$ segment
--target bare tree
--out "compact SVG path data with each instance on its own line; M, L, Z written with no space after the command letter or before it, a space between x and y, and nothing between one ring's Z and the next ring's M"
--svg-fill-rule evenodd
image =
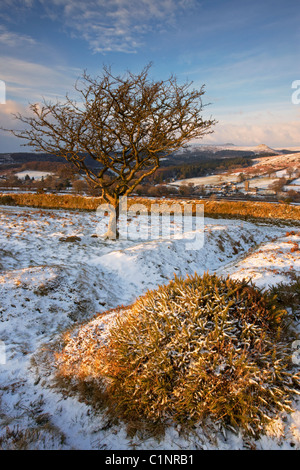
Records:
M277 179L267 187L272 190L273 190L277 193L281 192L286 184L287 183L287 179L283 177Z
M175 76L171 76L168 80L154 81L149 79L150 63L138 75L128 72L123 76L114 76L109 67L104 67L101 77L93 78L85 72L75 86L80 98L78 102L66 95L66 101L53 104L44 100L42 104L29 105L33 115L25 117L17 113L16 118L26 125L24 130L9 130L16 136L27 140L27 144L36 150L63 157L74 165L81 174L92 184L100 188L103 200L114 208L115 213L107 234L114 239L116 233L115 229L119 215L119 196L127 196L140 184L143 179L153 174L160 165L160 159L181 148L191 140L212 132L211 128L215 123L213 119L204 120L201 115L203 108L202 97L204 93L204 84L199 90L191 89L191 82L179 85ZM98 163L97 169L87 163L89 157Z

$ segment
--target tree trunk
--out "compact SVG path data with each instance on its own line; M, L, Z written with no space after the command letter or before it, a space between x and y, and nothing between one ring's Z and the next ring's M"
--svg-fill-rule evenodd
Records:
M119 239L118 220L119 222L119 200L118 202L113 204L113 208L110 211L110 217L109 219L107 232L105 233L104 238L114 240Z

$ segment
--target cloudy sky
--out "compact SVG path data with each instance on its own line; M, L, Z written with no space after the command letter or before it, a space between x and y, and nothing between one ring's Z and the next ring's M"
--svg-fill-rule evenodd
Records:
M276 148L300 146L300 104L292 103L292 83L300 78L300 0L73 0L1 0L0 23L0 78L6 85L6 103L0 104L0 126L12 128L21 125L12 119L12 113L28 114L28 104L40 101L43 97L49 100L63 100L67 92L72 92L75 81L85 69L92 75L99 75L104 65L110 65L113 72L121 74L127 70L138 72L151 61L151 76L155 79L166 79L172 74L176 75L179 82L193 81L194 88L206 84L204 102L211 103L205 110L204 118L211 116L218 121L213 134L205 137L203 143L212 144L233 143L237 145L250 145L265 144ZM0 152L29 151L28 147L20 147L20 140L0 132Z

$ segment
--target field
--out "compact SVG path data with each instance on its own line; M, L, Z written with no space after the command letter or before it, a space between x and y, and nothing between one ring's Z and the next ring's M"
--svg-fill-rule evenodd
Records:
M210 176L200 177L191 178L180 180L178 180L170 184L177 186L183 184L193 184L197 186L201 186L202 185L206 186L209 185L213 186L222 184L223 183L236 183L238 180L238 174L232 173L233 174L229 174L223 173L225 174L208 175Z
M202 177L189 178L176 181L170 184L177 186L184 184L192 184L196 186L220 186L225 183L231 183L242 192L245 192L245 183L239 181L239 174L243 173L246 179L249 183L249 189L265 190L279 179L283 177L287 179L291 179L293 174L297 174L295 170L299 169L300 161L300 153L292 153L285 155L279 155L267 157L260 157L253 159L253 164L246 168L237 168L232 171L225 172L218 174ZM284 189L286 191L293 190L300 192L299 178L294 178L294 180L289 182Z
M184 277L188 274L212 272L237 278L250 277L259 287L266 288L284 281L289 282L293 274L300 274L300 230L296 227L266 224L262 220L254 222L222 218L214 219L206 217L202 228L195 226L200 234L199 245L187 250L187 243L194 233L178 233L172 238L148 238L140 232L140 239L134 237L117 241L104 241L95 235L104 225L95 212L86 212L11 206L1 206L0 212L0 333L2 352L0 367L1 400L0 405L0 448L59 449L246 449L300 449L300 403L295 403L296 410L293 414L279 418L269 429L267 434L256 441L245 441L240 435L220 433L208 439L199 426L192 435L183 436L178 428L170 426L163 439L129 437L122 425L112 424L108 427L100 414L96 413L76 396L66 396L52 385L53 363L48 363L46 359L63 331L70 328L91 330L96 315L132 302L147 290L168 282L176 274ZM148 223L144 216L134 216L127 220L134 234L146 227ZM178 224L175 217L173 225Z

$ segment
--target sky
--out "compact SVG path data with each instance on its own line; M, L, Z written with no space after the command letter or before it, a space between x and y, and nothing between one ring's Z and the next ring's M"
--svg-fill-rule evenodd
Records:
M176 76L179 83L192 82L193 89L205 85L203 118L215 118L214 133L203 137L202 144L267 145L275 149L300 146L300 0L61 0L1 0L0 23L0 110L0 127L20 128L21 123L12 118L14 113L29 114L29 104L43 101L64 101L67 93L73 95L75 82L85 70L92 76L101 75L104 66L110 66L113 73L122 74L129 70L136 74L151 62L150 76L155 80L168 79L172 74ZM30 147L23 147L20 139L0 130L0 153L22 151L31 151Z

